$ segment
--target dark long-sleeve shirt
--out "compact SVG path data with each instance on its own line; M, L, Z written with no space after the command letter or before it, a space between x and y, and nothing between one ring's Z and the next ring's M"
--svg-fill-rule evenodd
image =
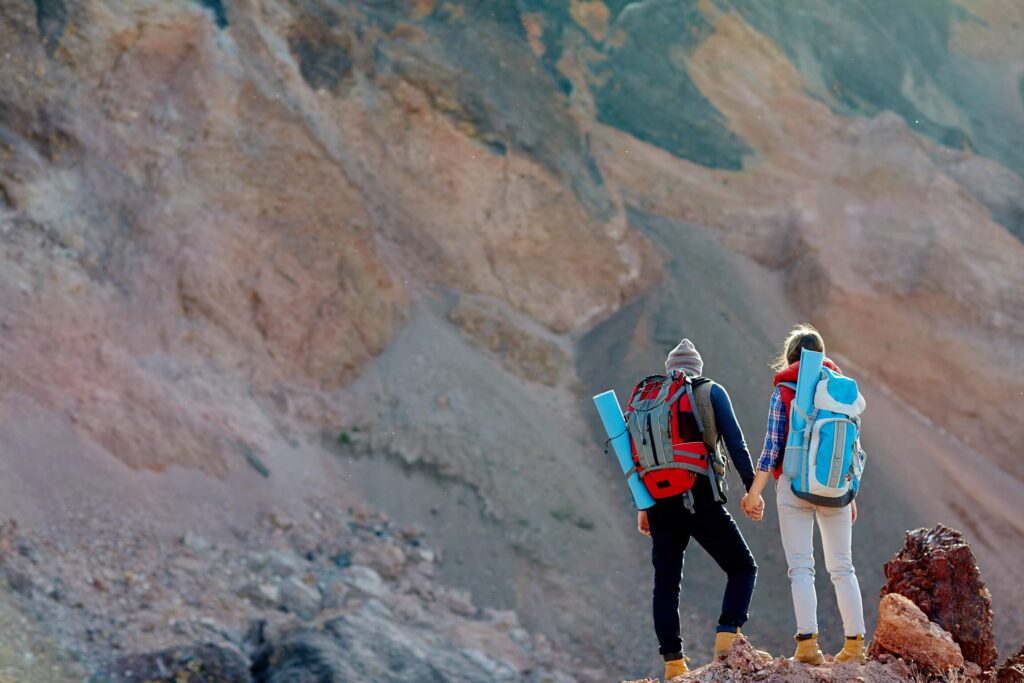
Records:
M744 485L745 489L749 490L754 478L753 464L740 426L735 416L731 401L726 389L717 383L712 386L710 393L710 399L714 410L717 429L725 444L732 462Z

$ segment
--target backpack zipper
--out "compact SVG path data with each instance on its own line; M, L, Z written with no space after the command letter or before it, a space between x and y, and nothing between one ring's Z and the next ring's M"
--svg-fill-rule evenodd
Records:
M659 457L658 459L657 449L653 433L652 424L652 419L649 412L646 416L646 421L648 436L651 447L651 452L654 458L655 464L661 464Z

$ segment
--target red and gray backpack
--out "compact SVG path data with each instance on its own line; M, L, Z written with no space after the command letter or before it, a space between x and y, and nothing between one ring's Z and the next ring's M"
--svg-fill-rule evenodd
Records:
M633 391L624 417L630 434L634 467L653 498L660 499L687 493L687 507L692 507L692 494L689 493L700 475L711 476L715 498L719 498L715 470L712 466L712 458L704 438L704 427L694 394L694 388L710 381L706 378L693 379L677 371L668 376L656 375L645 377Z

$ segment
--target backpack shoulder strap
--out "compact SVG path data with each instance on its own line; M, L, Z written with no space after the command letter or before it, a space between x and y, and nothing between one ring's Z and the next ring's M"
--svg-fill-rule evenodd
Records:
M693 383L694 409L701 418L704 440L710 451L716 449L719 437L714 409L711 399L711 392L715 383L708 378L697 378Z
M696 379L693 383L694 388L691 397L695 414L701 416L703 424L702 437L709 454L709 469L708 473L712 480L712 490L716 501L722 502L726 501L725 493L728 487L724 477L730 468L730 460L726 458L720 445L722 438L718 429L714 406L711 399L711 394L716 383L708 378L702 377Z

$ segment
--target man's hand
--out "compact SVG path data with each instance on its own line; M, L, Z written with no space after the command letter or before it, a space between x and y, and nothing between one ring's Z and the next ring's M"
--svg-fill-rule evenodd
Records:
M856 523L858 515L857 506L855 501L851 501L852 517L852 524Z
M651 536L647 512L643 510L637 512L637 526L640 533L649 537Z
M757 522L762 521L764 514L764 510L765 504L763 498L759 495L753 495L749 493L742 499L741 506L745 515Z

